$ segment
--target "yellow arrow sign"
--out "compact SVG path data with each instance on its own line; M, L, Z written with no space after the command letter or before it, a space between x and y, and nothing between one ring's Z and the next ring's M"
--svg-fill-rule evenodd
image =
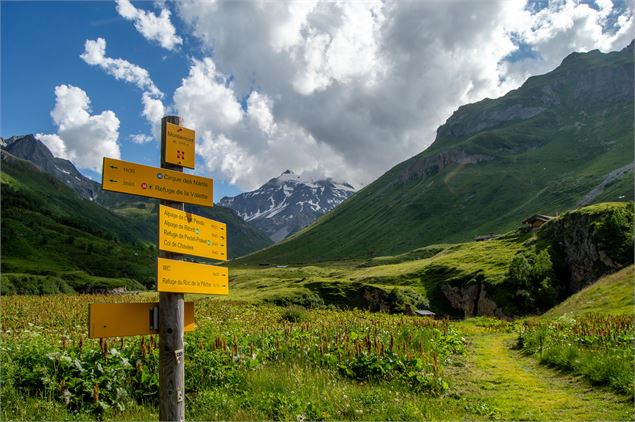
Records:
M227 260L226 224L169 207L160 205L159 210L159 249L167 251L192 255L219 260Z
M193 169L195 166L195 131L167 122L166 122L166 136L164 161L173 164Z
M152 328L154 316L154 308L158 309L159 303L111 303L89 304L89 338L113 337L117 337L158 334L158 328L156 325ZM185 302L184 311L184 332L194 331L196 326L194 320L194 302Z
M187 293L225 295L229 295L228 282L228 269L224 267L174 260L163 258L158 258L157 291L162 292Z
M102 189L104 190L155 198L178 202L182 202L211 207L213 206L213 180L211 179L170 170L152 167L104 157L102 177Z

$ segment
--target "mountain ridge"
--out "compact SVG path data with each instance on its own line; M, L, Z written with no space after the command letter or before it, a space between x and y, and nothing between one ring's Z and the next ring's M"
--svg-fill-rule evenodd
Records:
M79 195L85 199L96 200L100 193L100 185L96 182L86 177L78 171L71 161L54 156L42 141L38 140L32 133L27 135L13 136L3 141L2 148L14 156L20 158L30 161L43 171L52 175L75 191Z
M121 223L131 227L128 231L134 235L126 241L141 243L156 243L156 224L157 200L103 191L98 183L82 175L70 161L55 157L46 146L32 135L12 136L3 140L1 149L3 162L8 163L6 169L2 169L2 173L13 170L11 164L17 162L19 166L24 167L19 161L27 162L37 171L52 177L74 193L78 199L86 200L95 206L107 211L120 220L115 225ZM229 238L228 247L228 257L234 258L272 244L267 236L247 224L231 209L219 206L210 208L185 205L188 211L226 223ZM74 216L72 208L63 212L70 218L83 219L78 215ZM65 201L76 200L66 193L61 193ZM18 172L21 179L26 179L28 172ZM27 180L21 180L26 185L21 188L30 186L31 182ZM101 228L107 232L108 225ZM3 212L7 210L7 206L3 205ZM3 188L8 188L3 181ZM78 204L77 209L82 209Z
M271 179L259 188L253 191L243 193L233 197L224 197L220 200L219 204L233 209L246 221L269 235L273 241L279 241L312 223L317 218L330 211L353 194L355 190L350 184L337 182L330 178L319 180L306 179L287 169L277 177Z
M555 214L572 208L614 171L626 167L626 171L594 197L593 202L633 200L632 171L627 168L633 161L632 141L633 137L633 42L620 52L602 53L597 51L571 54L552 72L530 78L520 87L497 99L487 99L460 107L437 131L435 142L427 149L392 168L341 206L283 242L245 258L243 262L308 262L390 255L434 243L465 241L479 234L510 230L526 217L535 213ZM479 127L486 120L486 127Z

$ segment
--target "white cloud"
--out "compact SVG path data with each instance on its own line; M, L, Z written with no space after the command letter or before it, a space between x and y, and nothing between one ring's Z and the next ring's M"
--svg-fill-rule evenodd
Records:
M170 20L171 12L163 5L158 5L161 9L160 14L157 15L151 12L138 9L128 0L116 0L117 5L116 9L119 14L126 19L134 22L135 27L147 40L158 42L160 46L166 49L171 50L182 44L182 38L176 35L176 30Z
M267 96L260 94L256 91L253 91L247 99L248 115L255 122L263 133L270 134L277 128L271 110L272 102Z
M326 173L329 167L340 168L345 164L338 155L327 145L317 142L312 136L299 126L275 121L272 110L274 104L272 99L256 91L252 91L246 100L246 111L243 111L231 86L227 84L228 77L218 72L212 59L207 58L200 61L194 59L188 76L174 94L174 105L178 115L183 117L184 125L196 130L197 146L197 154L203 157L206 169L222 175L231 182L250 189L258 187L262 182L262 177L270 177L280 171L278 169L290 163L300 172Z
M605 51L623 48L633 37L633 10L615 7L610 0L599 0L593 7L575 0L556 1L541 9L520 1L452 2L413 1L299 2L245 2L196 0L176 3L176 10L190 31L214 57L193 62L189 74L174 94L175 110L198 130L202 147L198 149L209 167L246 188L257 186L286 168L346 180L358 185L369 182L399 162L420 152L434 140L436 129L462 104L500 95L519 86L528 76L553 70L568 53L598 48ZM521 45L533 54L509 60Z
M101 67L105 72L119 80L123 80L133 84L142 90L148 92L152 95L158 97L162 97L163 95L150 78L148 70L122 59L114 59L106 56L106 42L102 37L96 40L86 40L85 45L85 51L80 56L87 64Z
M91 115L90 100L86 92L80 88L70 85L59 85L55 87L56 103L50 114L58 128L57 134L38 134L37 138L46 144L54 155L71 160L79 167L101 172L102 157L120 158L120 151L118 141L119 120L112 111L107 110L95 115Z
M174 99L175 106L183 116L188 116L188 122L196 126L201 125L201 121L205 122L204 126L212 131L231 127L239 122L243 117L243 113L231 87L227 86L227 78L216 71L216 66L211 58L206 58L202 60L194 60L187 78L183 79L181 86L175 90Z
M310 94L316 90L323 90L333 82L348 83L355 79L363 79L368 84L372 84L384 70L384 65L379 54L379 32L384 19L380 1L373 2L345 2L341 4L327 4L328 8L320 12L339 16L340 24L331 26L331 22L313 21L306 27L307 35L306 42L298 47L295 56L299 68L293 83L295 89L302 94ZM297 59L302 53L302 60Z
M129 135L129 138L133 143L138 144L142 144L150 142L153 140L153 137L145 134L137 134Z
M80 56L87 64L97 66L116 79L125 81L133 84L143 91L142 98L143 109L142 114L151 126L153 135L158 139L160 131L160 119L165 115L166 109L161 99L164 95L156 86L150 77L149 73L146 69L122 59L114 59L106 56L106 42L102 37L95 40L86 40L85 45L85 51Z
M44 134L38 133L34 136L46 145L53 155L60 158L69 159L69 156L64 142L58 135L52 134Z

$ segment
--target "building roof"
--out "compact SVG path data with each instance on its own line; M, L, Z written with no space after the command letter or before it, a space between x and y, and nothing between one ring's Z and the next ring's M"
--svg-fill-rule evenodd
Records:
M428 310L414 310L415 314L422 316L433 316L437 315L435 313Z

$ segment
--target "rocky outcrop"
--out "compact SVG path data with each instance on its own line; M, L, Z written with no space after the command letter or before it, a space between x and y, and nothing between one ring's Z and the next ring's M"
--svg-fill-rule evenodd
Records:
M589 204L599 195L603 192L605 188L616 180L624 176L630 172L632 172L635 167L635 162L632 162L609 173L602 181L602 182L595 187L588 193L576 204L576 208L584 206Z
M437 131L437 139L444 138L456 138L463 137L478 133L483 130L500 126L507 122L518 120L527 120L543 112L546 108L539 106L528 106L516 103L505 107L490 109L486 109L477 113L471 113L468 106L459 108L447 121L444 125L440 126Z
M44 172L52 175L74 191L81 197L92 201L96 200L101 191L99 184L81 174L69 160L55 157L43 143L32 135L26 135L24 136L14 136L5 140L2 148L14 156L31 162Z
M489 297L482 281L477 281L473 283L443 283L440 287L442 292L452 307L463 312L464 317L483 316L493 316L504 319L505 315L496 302Z
M463 165L468 164L475 164L484 161L492 160L493 157L481 154L470 154L462 150L451 150L443 151L437 154L412 160L400 176L399 181L404 183L410 180L418 179L428 177L438 173L446 167L453 164Z
M609 274L633 263L633 203L628 203L616 204L602 204L567 213L560 217L549 222L543 226L539 232L539 237L552 245L551 252L554 268L558 273L558 277L568 282L569 293L574 293L596 280L603 275Z

